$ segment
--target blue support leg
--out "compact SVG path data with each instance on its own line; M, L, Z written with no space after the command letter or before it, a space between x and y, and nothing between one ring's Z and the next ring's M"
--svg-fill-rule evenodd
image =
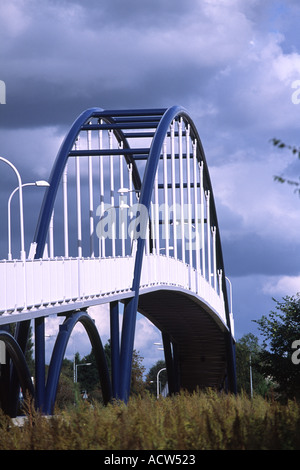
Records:
M19 403L19 399L20 383L16 369L15 365L11 361L10 368L11 368L10 373L9 403L10 409L10 415L13 416L17 411ZM26 349L29 333L30 325L30 321L25 321L17 323L15 333L15 339L24 355L25 355Z
M43 411L45 399L45 322L44 317L35 319L35 385L36 393L35 398L36 404L36 408Z
M165 361L167 370L168 382L169 393L170 395L174 394L178 391L176 387L176 374L173 354L172 349L172 345L171 341L169 337L166 333L162 333L163 345L164 349Z
M132 362L134 341L135 329L137 310L137 305L138 299L136 295L125 305L124 312L122 330L121 348L120 361L120 389L119 398L126 403L128 402L130 392L131 376Z
M110 325L111 335L110 339L111 351L111 366L112 388L113 398L119 398L119 393L120 357L119 332L119 301L115 301L110 303Z

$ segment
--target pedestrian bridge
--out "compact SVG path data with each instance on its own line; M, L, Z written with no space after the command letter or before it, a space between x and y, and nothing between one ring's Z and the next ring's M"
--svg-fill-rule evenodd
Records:
M0 339L6 344L8 361L1 367L5 370L0 383L2 408L13 416L16 409L19 384L34 396L37 407L48 413L52 413L64 353L73 328L79 320L85 328L95 352L104 402L114 397L127 401L130 391L131 364L137 311L143 314L161 330L164 348L170 394L183 389L192 390L209 387L235 391L234 326L227 287L216 208L206 159L196 127L185 109L175 106L168 109L118 110L88 109L76 119L60 148L49 180L32 243L26 252L21 240L20 252L0 261ZM112 370L108 371L100 336L88 312L88 307L103 303L110 303ZM51 315L63 315L66 319L59 329L48 372L45 378L45 318ZM31 320L35 328L35 386L31 381L24 356ZM119 325L119 305L124 304L123 324ZM8 331L8 324L17 324L14 337ZM23 188L19 183L20 197Z

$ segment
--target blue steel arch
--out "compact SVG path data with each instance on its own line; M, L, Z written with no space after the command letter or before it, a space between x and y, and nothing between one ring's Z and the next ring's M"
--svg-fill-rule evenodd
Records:
M103 347L98 331L91 317L84 311L76 312L67 317L60 327L49 367L46 389L45 399L45 403L42 410L47 414L52 414L54 406L62 363L67 345L75 325L79 322L83 325L89 337L94 353L102 391L104 403L106 404L111 400L112 396L111 384Z
M196 138L198 147L204 166L205 183L211 193L212 209L211 213L213 221L217 231L217 253L219 264L222 270L222 282L224 295L226 318L228 330L227 340L228 362L228 372L229 388L232 392L236 393L235 362L234 342L232 336L226 285L225 272L217 216L211 183L204 151L196 128L192 120L185 109L179 106L173 106L165 111L160 121L153 138L148 158L141 188L140 202L149 212L151 197L154 185L154 181L164 141L171 123L176 119L183 118L191 127L191 134ZM145 244L145 236L140 236L138 240L134 271L134 276L132 289L135 293L134 297L125 304L122 332L122 338L120 358L120 381L119 398L127 401L129 396L132 360L133 349L136 319L138 308L139 290Z
M111 123L115 120L110 116L114 115L114 111L106 112L101 108L95 107L86 110L80 114L78 118L74 121L60 148L49 179L49 187L46 189L33 241L36 245L35 259L42 258L44 251L52 213L60 182L71 151L80 132L83 126L88 123L91 118L96 117L100 117L104 122ZM36 402L38 407L43 407L45 392L45 372L44 368L45 358L45 333L44 318L35 319L35 330L36 348L39 352L36 356ZM133 159L130 153L124 157L133 165L133 183L136 189L140 189L141 183L134 159ZM24 322L18 325L18 340L27 342L29 327L29 322ZM115 135L118 141L123 143L125 149L129 149L128 143L121 129L115 129Z
M2 330L0 333L0 340L5 343L7 355L7 361L6 366L2 365L2 368L6 368L6 374L2 370L2 375L11 375L15 371L17 375L18 381L22 389L24 397L28 395L34 399L34 389L30 374L23 351L18 343L15 339L9 332ZM10 389L9 395L5 394L5 387L1 387L1 397L2 407L5 412L11 416L16 416L17 412L18 399L15 399L14 392ZM13 368L10 368L9 358L11 359ZM3 381L2 377L1 383ZM14 381L10 383L14 383Z
M45 246L46 238L48 232L51 216L60 182L71 151L82 127L92 118L96 116L101 116L101 119L109 123L113 123L113 119L110 114L114 115L113 111L106 113L102 108L98 108L90 108L83 112L73 123L60 148L49 179L49 187L46 189L33 242L36 243L36 249L35 258L37 259L42 258ZM140 178L134 160L129 156L125 157L133 164L133 179L136 189L140 189ZM125 148L129 148L127 140L119 128L115 133L117 139L123 142Z

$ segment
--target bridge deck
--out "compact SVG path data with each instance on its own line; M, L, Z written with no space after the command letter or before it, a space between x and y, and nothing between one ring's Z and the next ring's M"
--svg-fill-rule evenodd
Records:
M0 324L29 319L88 307L97 304L120 300L133 296L132 285L134 262L134 257L119 257L115 258L73 258L66 259L62 258L54 259L19 261L21 260L0 262L0 277L6 280L0 286ZM155 290L157 286L169 286L170 290L184 289L204 299L219 318L221 327L226 323L222 297L197 271L181 261L170 257L154 255L144 256L144 261L141 279L141 291Z

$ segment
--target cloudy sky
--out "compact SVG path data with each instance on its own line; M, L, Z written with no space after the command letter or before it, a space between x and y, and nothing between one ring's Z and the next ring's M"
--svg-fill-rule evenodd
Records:
M88 107L120 108L168 107L177 104L186 107L196 124L206 153L217 205L227 275L232 281L236 337L252 332L258 334L254 320L273 309L272 295L277 298L300 291L300 200L291 187L274 183L273 175L283 175L297 179L300 174L300 163L289 151L276 150L269 141L275 136L292 145L300 145L300 104L292 101L294 81L300 80L300 45L299 28L300 6L296 0L277 1L241 0L91 0L87 2L77 0L2 0L0 8L0 79L6 83L6 104L0 104L0 155L7 158L17 166L24 182L47 179L62 139L77 115ZM7 198L16 182L4 164L0 166L0 207L2 218L0 230L0 257L6 257L6 212ZM31 237L42 196L42 190L27 190L25 201L27 237ZM139 325L143 333L137 339L137 348L142 352L160 338L141 317Z

